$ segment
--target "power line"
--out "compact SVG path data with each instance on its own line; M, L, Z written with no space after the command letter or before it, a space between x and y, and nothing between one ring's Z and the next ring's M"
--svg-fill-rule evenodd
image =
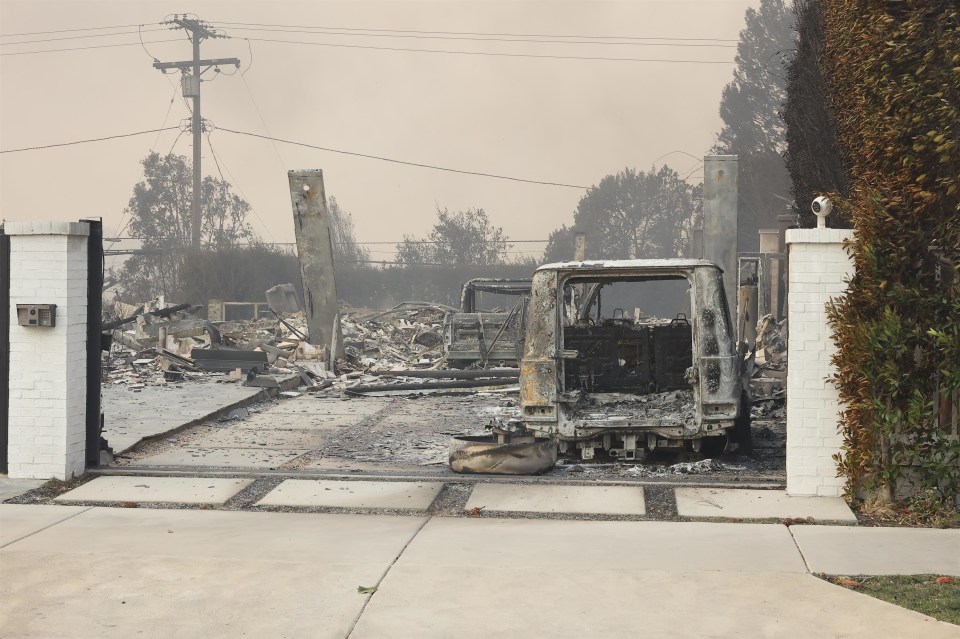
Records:
M672 154L682 154L687 156L696 160L702 165L702 157L699 157L682 150L674 150L663 154L652 161L651 164L655 165L658 161Z
M150 53L144 43L141 30L143 25L138 25L138 29L137 33L138 33L139 42L144 51L153 61L157 61L158 59Z
M46 149L95 142L124 138L176 129L180 127L163 127L163 128L147 130L98 138L89 139L39 146L0 150L0 154L5 153L12 153L26 151Z
M224 161L223 166L227 171L227 174L231 176L231 181L240 193L241 197L250 205L250 209L259 221L272 241L273 237L269 227L262 218L254 206L250 202L232 173ZM207 132L207 141L222 180L226 182L220 167L220 162L212 144L211 136L210 132Z
M0 42L0 46L8 46L28 44L48 42L52 42L91 38L98 38L122 35L136 34L140 32L140 28L136 31L126 31L102 34L92 34L69 36L27 40L12 42ZM165 30L163 27L143 30L147 32L151 32Z
M186 132L187 128L185 127L177 127L180 131L172 144L170 149L166 155L168 156L172 154L174 149L182 136Z
M691 47L726 48L737 48L735 44L697 42L673 42L597 40L569 40L505 37L494 36L488 37L391 33L360 33L356 31L314 30L326 28L319 27L312 29L240 27L233 28L243 31L271 32L276 33L296 33L337 36L394 38L483 42L533 43L617 46Z
M37 54L57 52L64 52L85 50L133 46L140 46L141 42L130 43L110 44L79 47L48 49L17 52L0 53L0 56L17 56ZM170 38L172 39L149 40L145 42L150 44L172 42L182 42L182 38Z
M172 109L175 99L177 91L180 87L175 86L174 84L173 89L174 92L171 95L167 110L162 123L161 127L165 127L167 119ZM151 147L151 151L155 148L159 141L162 131L157 133L157 137Z
M261 111L245 78L244 74L241 74L241 81L252 104L265 131L268 136L272 135L266 123ZM271 144L282 170L286 168L285 164L277 146L276 142L271 140ZM251 44L247 41L248 47ZM251 49L251 56L252 54L252 47Z
M386 29L347 27L330 27L314 26L313 29L334 29L344 31L363 31L393 33L436 34L468 36L496 36L511 37L576 38L606 40L636 40L640 41L657 40L695 41L712 42L740 42L736 39L702 38L654 37L622 36L607 36L544 34L481 32L434 31L420 30ZM290 28L303 28L307 25L288 25L217 21L216 23L231 26L244 26Z
M522 58L572 60L627 62L705 64L735 64L736 61L667 59L663 58L637 58L590 56L578 56L543 54L531 54L496 52L485 52L454 50L424 49L397 47L383 47L368 45L356 45L337 43L321 43L317 42L262 38L244 38L251 41L343 48L375 50L399 52L413 52L435 54L462 55Z
M455 173L500 179L525 183L581 189L590 188L585 186L520 178L487 173L463 170L401 160L379 156L324 147L247 132L234 130L222 127L217 129L236 134L265 139L308 148L345 155L360 157L404 165Z
M157 136L150 148L150 152L152 153L157 144L158 144L170 113L174 101L175 93L171 97L170 102L162 123L160 132L157 133ZM131 217L122 226L116 235L121 235L133 218ZM120 223L123 223L127 213L127 209L124 210L121 216ZM111 250L116 241L115 239L107 248ZM175 91L179 87L174 87ZM178 134L177 141L179 138ZM175 146L176 141L174 143Z
M0 37L16 37L32 35L42 35L58 33L78 32L87 31L106 30L124 28L137 27L137 24L128 24L126 25L119 25L95 27L66 29L49 31L31 32L7 34L0 34Z

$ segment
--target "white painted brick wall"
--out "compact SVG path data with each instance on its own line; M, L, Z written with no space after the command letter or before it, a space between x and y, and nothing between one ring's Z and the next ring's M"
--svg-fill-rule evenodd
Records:
M786 231L786 242L789 246L789 289L788 302L789 336L788 344L789 362L787 380L787 493L792 495L839 496L843 493L843 480L837 477L837 468L832 456L840 450L842 438L838 430L840 407L838 391L829 380L835 371L830 361L836 350L826 318L826 304L830 299L842 296L846 288L844 280L853 274L853 265L842 244L845 239L852 238L852 230L828 229L795 229Z
M59 222L5 222L5 233L11 236L10 293L10 359L8 472L11 478L66 479L84 473L85 434L87 271L87 228L86 224ZM56 327L19 327L16 304L56 303Z

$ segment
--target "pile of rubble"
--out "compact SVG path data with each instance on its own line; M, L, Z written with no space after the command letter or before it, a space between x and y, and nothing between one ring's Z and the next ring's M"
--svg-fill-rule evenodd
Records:
M754 402L786 398L786 383L788 335L787 319L777 322L772 315L766 315L759 320L757 327L757 336L750 374L750 388Z
M445 367L442 330L444 317L449 309L443 306L414 303L404 303L387 311L368 316L347 311L341 315L345 359L338 362L338 368L354 370L375 371L413 369L425 369L436 370Z
M443 349L443 320L450 307L423 303L405 303L382 313L347 309L340 315L344 356L331 361L329 348L312 345L308 340L306 316L301 312L279 314L270 309L273 317L248 320L209 321L200 315L200 308L184 304L163 307L155 301L138 306L115 304L113 314L120 318L104 322L103 328L109 347L103 368L105 383L124 384L135 390L147 385L172 383L214 375L227 376L228 380L255 386L279 387L278 378L299 377L299 390L376 394L505 385L516 382L516 371L446 371Z

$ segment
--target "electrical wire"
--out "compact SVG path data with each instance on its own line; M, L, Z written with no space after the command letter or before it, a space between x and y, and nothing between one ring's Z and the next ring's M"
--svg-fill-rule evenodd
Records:
M176 96L179 87L173 85L173 92L171 95L168 107L162 123L161 128L165 127L167 119L172 109ZM162 134L162 130L158 133L154 142L151 146L151 153L157 145Z
M535 43L613 46L695 47L724 48L737 48L735 44L692 42L615 41L567 40L524 38L456 36L452 35L425 35L386 33L365 33L324 30L242 27L232 27L241 31L249 31L279 33L295 33L336 36L394 38L483 42Z
M165 128L154 129L116 135L90 139L80 140L62 143L14 149L8 149L0 150L0 154L37 150L68 146L86 143L97 142L130 137L163 131L175 129L179 127L163 127Z
M98 38L141 33L139 27L137 31L126 31L102 34L92 34L51 38L36 39L11 42L0 42L0 46L9 46L18 45L71 40L91 38ZM167 30L162 28L156 29L148 29L147 32Z
M583 56L540 54L528 54L516 53L429 49L422 49L398 47L383 47L368 45L357 45L338 43L328 43L262 38L246 38L253 41L327 47L389 51L396 52L411 52L435 54L462 55L498 57L571 60L626 62L659 63L704 64L736 64L733 60L726 61L718 60L694 60L655 58L636 58L593 56Z
M168 156L171 155L176 145L183 134L188 130L184 127L175 127L180 128L180 132L175 139L170 149L166 155Z
M159 62L159 59L155 56L152 55L146 47L143 40L142 35L141 29L142 25L138 25L138 35L141 46L147 55L155 62ZM166 75L164 72L164 76Z
M29 51L0 53L0 56L18 56L57 52L64 52L86 50L109 48L133 46L139 46L140 42L126 43L98 45L83 47L78 47L51 49L35 50ZM172 39L149 40L145 43L155 44L156 43L179 42L184 41L180 38L170 38Z
M653 165L660 160L670 155L675 154L682 154L696 160L702 164L702 158L681 150L675 150L666 153L658 157L651 162Z
M685 181L695 172L699 169L704 166L703 162L699 160L699 163L681 180Z
M585 186L554 182L543 181L479 172L463 170L401 160L379 156L324 147L247 132L234 130L222 127L217 129L240 135L265 139L288 144L345 155L360 157L404 165L455 173L513 181L533 184L580 189L590 188Z
M174 103L176 94L179 88L177 85L172 82L164 74L164 77L173 90L168 107L161 125L161 130L165 127ZM122 212L120 222L121 227L117 235L121 235L133 219L132 215L124 222L129 210L125 208ZM153 153L162 135L162 131L160 131L150 148L150 153ZM174 142L174 146L184 132L182 128ZM115 238L107 248L111 250L117 240ZM172 152L173 148L172 146L168 155Z
M119 25L96 27L67 29L47 31L4 34L0 34L0 37L17 37L33 35L42 35L60 33L64 33L88 31L104 30L137 27L137 24L127 24L125 25Z
M269 227L259 214L254 206L252 205L227 165L224 162L223 166L227 169L227 174L231 176L231 183L236 187L244 201L250 205L250 209L259 221L271 240L274 239ZM207 131L207 142L221 178L225 183L226 181L220 168L220 162L211 141L211 132Z
M250 43L249 39L245 38L244 39L247 43L250 60L245 70L241 71L241 76L245 76L245 74L249 71L253 64L254 56L251 43Z
M241 80L249 98L267 135L270 136L271 134L260 109L244 76L241 73ZM286 166L275 141L271 140L271 144L273 149L280 164L281 170L285 170Z
M536 34L514 33L439 31L345 27L330 27L314 26L315 29L335 29L343 31L363 31L393 33L433 34L476 36L526 37L531 38L539 37L550 38L576 38L606 40L664 40L718 42L727 42L738 43L738 39L698 38L657 37L620 36L563 35L557 34ZM286 25L258 23L215 21L219 24L231 26L244 26L290 28L303 28L307 25Z

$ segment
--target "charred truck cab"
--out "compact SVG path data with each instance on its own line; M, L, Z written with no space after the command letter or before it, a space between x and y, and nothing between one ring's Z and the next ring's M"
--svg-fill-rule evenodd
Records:
M749 401L745 393L742 351L735 342L719 266L704 260L666 259L648 260L567 262L542 266L534 272L520 376L521 421L512 425L515 433L558 441L558 453L587 460L602 452L611 457L632 460L656 449L695 450L709 456L737 449L744 452L750 449Z

